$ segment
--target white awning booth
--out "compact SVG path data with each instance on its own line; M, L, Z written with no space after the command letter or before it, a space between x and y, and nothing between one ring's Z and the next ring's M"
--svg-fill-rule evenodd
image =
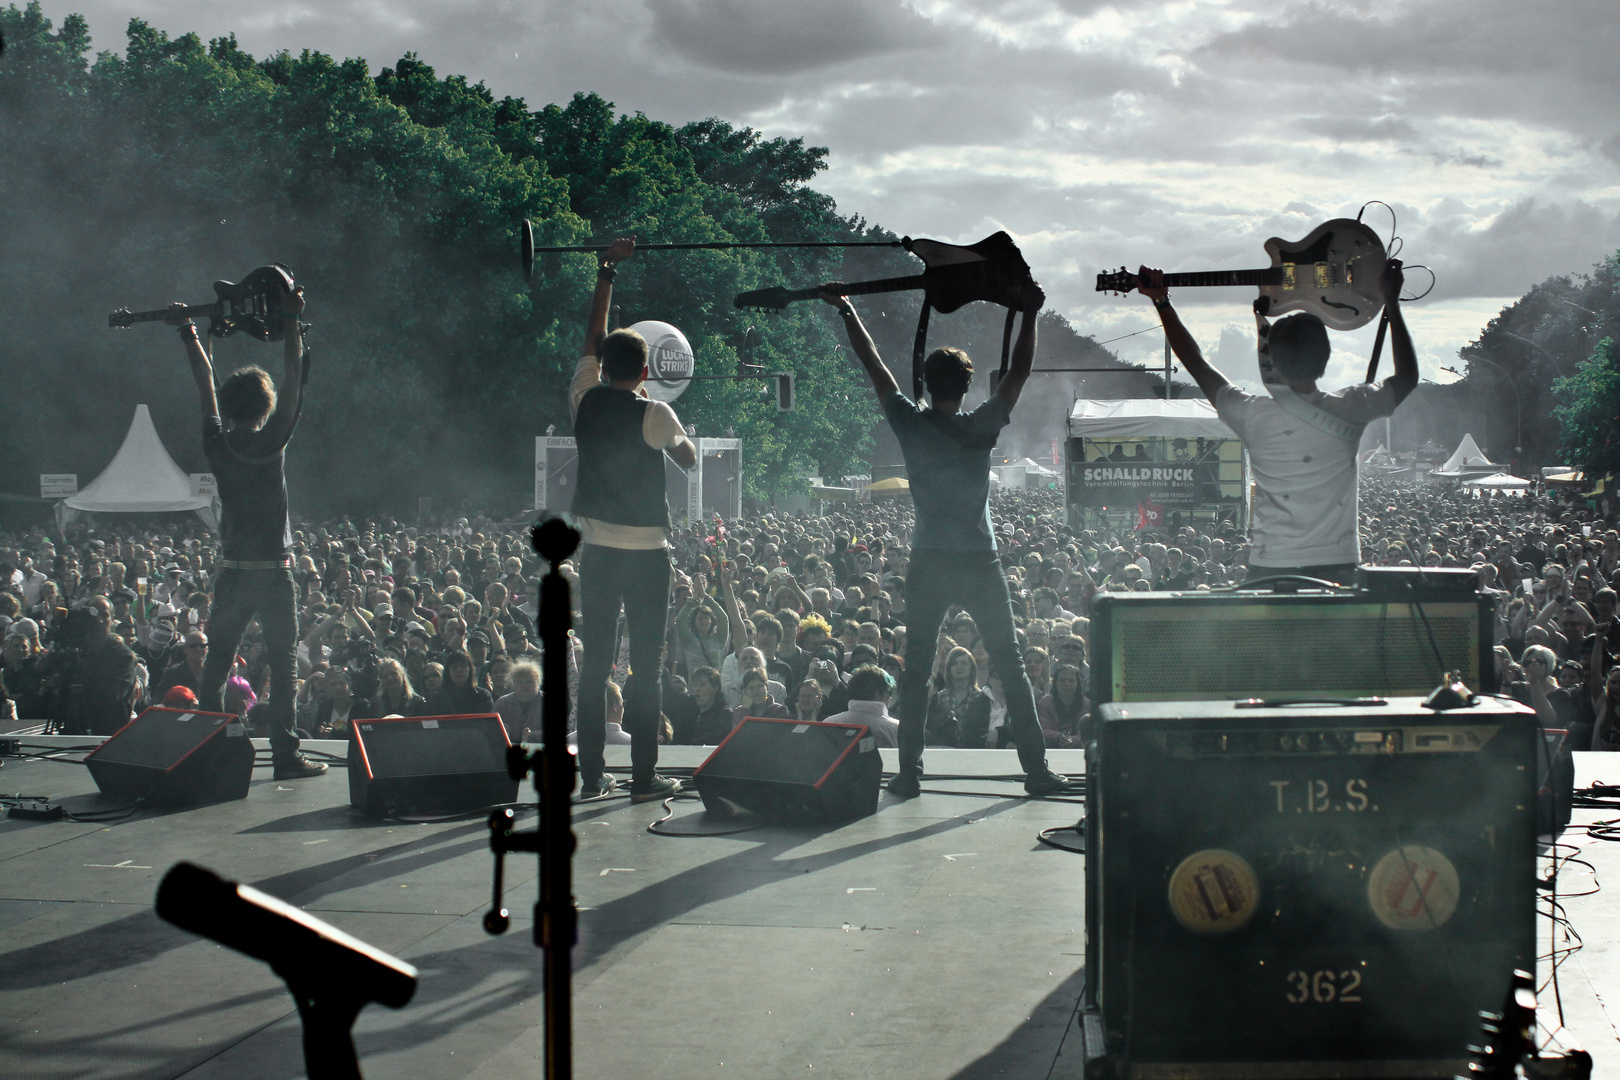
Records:
M1230 518L1243 531L1249 527L1251 479L1247 449L1206 400L1197 399L1077 399L1069 413L1065 451L1067 519L1072 528L1089 528L1136 519L1141 508L1161 507L1164 525L1204 523Z

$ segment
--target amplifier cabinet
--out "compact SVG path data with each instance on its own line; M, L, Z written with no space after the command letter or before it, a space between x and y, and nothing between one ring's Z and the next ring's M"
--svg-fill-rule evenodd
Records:
M1104 1047L1087 1047L1093 1074L1151 1080L1256 1077L1449 1077L1464 1071L1481 1009L1498 1009L1516 968L1534 970L1536 718L1517 702L1487 697L1474 707L1436 714L1409 697L1380 706L1249 707L1237 702L1109 704L1104 707L1088 805L1088 1003L1099 1009Z
M1093 600L1090 653L1093 702L1221 700L1260 696L1425 696L1442 682L1435 653L1473 689L1494 693L1491 601L1476 594L1454 593L1390 600L1369 591L1285 593L1237 592L1102 593Z

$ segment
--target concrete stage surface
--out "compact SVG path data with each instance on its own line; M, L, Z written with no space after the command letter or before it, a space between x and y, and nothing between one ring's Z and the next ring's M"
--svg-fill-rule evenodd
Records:
M646 832L664 806L615 799L574 809L582 932L574 963L576 1075L582 1078L1078 1078L1081 1058L1074 1023L1083 980L1082 858L1038 844L1037 831L1077 821L1078 804L1023 799L1017 782L927 780L925 788L985 793L882 800L878 815L828 829L763 827L731 837L671 838ZM540 1076L540 954L530 939L535 867L532 855L508 858L509 934L492 939L479 924L489 902L490 858L482 819L424 824L366 820L351 810L341 767L318 779L279 783L259 768L248 800L98 824L0 820L0 1076L8 1080L79 1077L291 1078L303 1075L298 1019L284 986L264 965L170 927L151 911L160 875L183 858L281 897L418 966L422 976L416 998L400 1012L368 1006L355 1028L363 1069L372 1080L465 1077L489 1080ZM1620 1006L1620 919L1604 892L1565 901L1585 945L1559 971L1567 1028L1597 1059L1597 1077L1620 1075L1620 1045L1610 1018ZM105 807L84 768L51 760L5 758L0 792L66 796L74 813ZM1019 772L1012 751L928 751L931 772L1003 777ZM1602 881L1620 883L1620 849L1570 833ZM1620 782L1620 760L1582 754L1580 782ZM668 828L715 828L698 802L680 800ZM703 748L665 747L661 763L680 773L704 760ZM1591 874L1568 863L1560 893L1591 887ZM1079 751L1052 751L1055 769L1082 772ZM609 747L609 765L628 766L627 747Z

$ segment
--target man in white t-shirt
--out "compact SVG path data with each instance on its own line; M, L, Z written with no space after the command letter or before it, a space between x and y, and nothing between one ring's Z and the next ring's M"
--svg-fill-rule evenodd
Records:
M1209 363L1169 302L1160 271L1142 267L1137 278L1138 289L1154 303L1175 354L1229 426L1248 448L1257 484L1248 579L1291 573L1348 584L1360 560L1357 505L1357 453L1362 429L1373 419L1389 415L1418 384L1417 358L1398 301L1403 278L1399 260L1388 260L1382 279L1394 371L1381 385L1361 384L1326 394L1316 387L1332 352L1324 324L1312 314L1297 313L1270 325L1265 318L1265 298L1256 304L1262 374L1270 397L1246 394Z

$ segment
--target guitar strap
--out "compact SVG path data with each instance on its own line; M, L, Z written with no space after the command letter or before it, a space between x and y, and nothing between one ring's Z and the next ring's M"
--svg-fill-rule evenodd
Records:
M914 343L912 362L913 402L922 403L924 391L923 362L925 356L927 333L929 327L931 306L925 292ZM1013 330L1018 310L1009 306L1004 327L999 371L991 379L990 389L993 394L1008 371Z
M923 401L924 387L923 364L931 307L925 292L915 338L912 362L913 400L915 404Z
M1310 426L1329 435L1357 444L1366 425L1351 422L1340 418L1309 402L1285 384L1267 381L1263 384L1276 402L1289 413Z

